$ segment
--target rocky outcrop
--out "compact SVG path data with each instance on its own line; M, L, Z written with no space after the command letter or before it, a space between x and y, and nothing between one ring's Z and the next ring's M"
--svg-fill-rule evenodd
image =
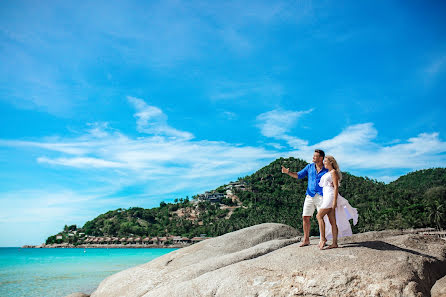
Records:
M442 278L435 283L431 290L431 297L446 297L446 276Z
M446 241L437 238L416 234L407 234L401 231L388 231L361 233L340 241L340 249L318 250L317 239L312 241L312 245L300 248L298 244L299 238L296 230L289 226L278 224L261 224L201 242L186 248L172 252L145 264L125 270L109 277L102 282L91 297L136 296L271 296L429 296L431 289L435 282L446 274Z

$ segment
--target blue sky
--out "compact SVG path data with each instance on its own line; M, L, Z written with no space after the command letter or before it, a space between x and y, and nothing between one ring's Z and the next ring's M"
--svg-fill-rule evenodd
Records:
M68 224L81 224L109 210L137 206L150 208L179 197L191 196L252 173L279 157L295 156L310 161L314 148L322 148L337 158L342 170L388 182L413 170L446 166L446 126L444 122L446 86L446 45L445 4L441 1L295 1L87 1L2 1L0 8L0 246L20 246L24 244L38 244Z

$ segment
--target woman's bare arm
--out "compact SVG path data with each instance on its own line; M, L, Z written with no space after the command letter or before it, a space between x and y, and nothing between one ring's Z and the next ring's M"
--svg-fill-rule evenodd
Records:
M334 195L333 204L333 208L336 208L337 206L337 201L339 189L338 190L339 184L339 179L336 171L334 170L331 171L333 183L334 189Z

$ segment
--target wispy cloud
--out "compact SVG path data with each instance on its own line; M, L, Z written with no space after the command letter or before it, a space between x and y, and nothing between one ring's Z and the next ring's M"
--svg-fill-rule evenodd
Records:
M287 23L293 24L311 6L310 2L281 1L272 3L266 1L243 3L231 2L205 3L198 1L187 2L175 1L142 3L137 10L131 3L114 4L97 2L83 4L79 7L71 3L55 3L50 7L37 6L31 3L4 7L0 29L2 48L0 76L4 82L0 89L0 99L23 109L33 109L50 113L59 116L72 116L86 103L87 99L105 92L118 92L110 83L110 78L120 79L120 74L112 70L121 69L125 74L142 69L148 72L157 71L164 73L173 69L182 73L184 64L211 61L222 56L231 60L233 53L243 55L263 48L266 39L257 37L270 33L267 25ZM235 98L247 92L261 94L268 89L252 85L234 89L217 89L211 96L216 100ZM274 86L268 92L281 93L280 87ZM252 34L254 29L261 30L261 34Z
M46 163L54 165L60 165L79 168L119 168L124 167L124 164L95 158L84 157L76 158L59 158L51 159L44 157L40 157L36 160L40 163Z
M129 102L135 105L136 112L137 130L148 135L141 137L130 137L113 128L107 123L94 123L82 134L76 137L58 137L36 141L0 140L0 146L37 148L37 162L42 165L63 167L82 170L89 179L116 186L116 191L123 187L150 182L144 191L148 196L155 192L167 194L175 192L171 186L175 185L175 191L197 191L215 186L227 182L235 177L250 173L280 156L291 155L305 159L309 158L315 148L320 148L335 156L346 169L353 170L373 170L390 168L411 170L429 167L446 166L446 142L440 139L439 133L423 133L403 141L388 142L383 145L377 141L378 132L372 123L365 123L348 126L334 137L315 143L293 134L292 130L302 117L311 116L312 110L298 111L275 109L257 116L257 126L264 137L277 140L266 144L269 148L262 146L248 146L219 141L195 140L190 133L178 130L168 125L166 116L160 108L148 105L144 100L128 97Z
M238 116L235 112L227 111L223 111L222 114L223 117L229 120L233 120L237 118Z
M445 69L446 65L446 55L443 55L435 60L429 65L425 71L430 75L433 76L437 75L437 74Z
M257 127L260 128L261 134L266 137L270 137L279 140L285 140L292 148L296 149L302 147L308 146L308 141L299 138L294 136L289 135L290 130L294 127L299 118L303 116L312 112L312 109L305 111L290 111L278 109L263 113L257 116Z
M137 122L137 130L144 133L158 135L169 136L177 138L190 139L194 137L191 133L177 130L178 129L173 128L167 124L167 116L158 107L152 106L147 105L146 102L141 99L133 97L128 96L127 98L129 102L133 104L137 112L134 116L138 119Z
M444 54L438 56L429 63L428 66L423 69L422 70L421 74L424 80L424 82L427 86L431 86L436 82L438 77L443 73L446 72L446 54L442 53Z
M278 99L282 96L284 92L283 87L279 84L271 81L270 79L264 78L256 81L246 82L232 82L228 81L215 83L210 91L210 98L215 101L234 100L246 99L248 96L250 99L255 98L255 100L264 99L269 99L274 98Z
M34 141L0 140L0 146L25 147L30 147L39 149L36 161L41 164L71 168L82 170L92 179L116 184L118 180L124 186L139 184L150 180L151 185L147 187L147 195L152 195L154 189L160 189L164 193L173 193L172 185L182 185L183 189L176 187L176 191L186 191L192 188L206 189L220 184L257 169L278 157L280 153L260 147L246 146L224 142L201 140L194 140L192 134L184 131L180 131L168 125L166 116L162 110L157 107L147 105L144 100L132 97L128 97L129 102L133 104L136 110L135 116L139 132L148 134L144 137L130 137L113 128L107 123L97 123L89 124L89 128L82 134L75 138L59 137L55 139ZM94 172L89 171L94 168Z
M393 141L386 144L381 144L376 140L378 132L372 123L367 123L352 125L347 127L333 138L322 141L318 143L310 144L306 140L302 140L296 137L287 135L290 125L283 120L275 110L270 113L266 113L261 117L263 125L260 126L263 135L276 139L281 139L287 141L290 146L299 148L290 154L303 159L307 159L311 156L314 149L323 149L328 154L333 155L337 158L341 165L350 170L370 170L397 169L414 170L433 167L446 167L446 142L440 139L439 133L421 133L404 141ZM295 138L299 140L299 145L295 146L288 138ZM288 112L298 119L299 113ZM266 119L271 120L270 125ZM387 175L384 179L389 180Z
M367 170L374 171L388 169L395 169L414 170L433 167L446 167L446 142L440 139L439 133L421 133L404 141L398 140L389 141L384 144L377 142L378 132L372 123L357 124L348 126L337 135L331 138L312 144L307 140L291 133L292 129L303 115L311 114L312 110L302 111L295 111L275 109L257 116L257 126L263 136L277 140L283 141L294 150L290 154L305 160L311 156L314 149L323 149L328 154L333 155L339 160L340 164L349 170ZM383 176L381 180L390 181L390 176ZM286 151L288 149L274 146L282 151Z
M315 148L321 148L336 157L344 171L371 170L375 172L388 169L409 170L446 165L446 144L437 133L423 133L403 141L397 141L380 144L377 140L378 132L372 123L365 123L348 126L334 137L312 144L308 141L292 134L292 129L303 116L311 116L312 110L298 111L275 109L257 116L257 126L264 137L277 140L273 143L257 146L240 145L219 141L196 140L186 133L169 126L164 112L156 106L149 106L144 100L128 97L136 110L135 116L138 129L145 137L131 137L105 123L90 123L84 133L74 137L54 137L33 141L11 140L0 140L0 147L35 148L36 164L79 172L89 186L81 190L69 189L53 189L26 190L1 194L2 210L0 214L0 229L5 228L11 220L21 224L30 224L37 221L48 225L48 235L55 231L55 227L72 221L81 223L102 211L120 207L143 205L150 199L156 200L165 199L179 193L196 194L228 182L240 176L251 173L279 157L289 155L305 159L310 158ZM395 175L384 174L371 176L386 181L394 179ZM125 192L133 187L138 187L138 191Z

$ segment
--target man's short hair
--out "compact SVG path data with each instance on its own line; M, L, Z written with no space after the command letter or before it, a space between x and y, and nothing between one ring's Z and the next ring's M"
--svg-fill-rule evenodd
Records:
M319 154L323 159L325 156L325 152L323 150L319 149L315 149L315 152L319 153Z

